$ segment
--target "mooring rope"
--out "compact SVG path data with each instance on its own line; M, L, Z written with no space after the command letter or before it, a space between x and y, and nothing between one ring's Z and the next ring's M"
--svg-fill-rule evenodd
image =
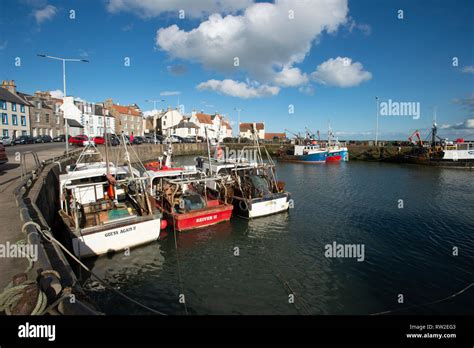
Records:
M159 315L168 315L164 313L149 307L143 304L127 295L116 289L111 285L97 275L91 270L83 263L63 245L59 241L54 238L49 229L43 230L38 224L33 222L33 223L37 229L48 242L51 242L56 244L63 250L75 261L83 268L93 276L101 283L105 286L109 288L120 296L142 308Z
M181 292L184 296L184 290L182 278L181 274L181 270L179 258L179 253L177 245L177 239L176 235L177 233L175 225L175 217L172 213L173 219L173 227L174 241L176 253L177 260L178 274L179 281L181 290ZM188 315L187 307L186 302L186 297L184 297L184 303L183 301L185 311L185 315Z
M408 306L395 309L369 314L372 315L381 315L395 312L410 309L429 305L443 302L444 301L454 298L459 295L463 293L474 285L474 283L470 283L469 285L455 293L447 297L437 300L425 303Z
M12 281L5 287L2 293L0 293L0 312L4 312L8 315L12 315L12 309L16 306L23 296L26 288L34 284L38 285L37 281L30 280L26 280L21 283L14 286ZM31 315L40 315L44 314L45 309L47 306L47 298L45 293L38 287L38 294L35 306L30 314ZM31 257L28 253L24 252L21 256L25 256L28 260L28 265L24 272L26 275L33 267L33 261ZM16 242L16 245L26 245L26 240L23 239Z

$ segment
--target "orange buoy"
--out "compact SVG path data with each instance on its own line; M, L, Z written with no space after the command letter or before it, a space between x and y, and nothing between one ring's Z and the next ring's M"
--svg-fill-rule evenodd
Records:
M113 185L110 184L108 188L107 192L109 199L114 199L114 189Z
M160 229L163 230L167 227L167 221L164 219L162 219L160 223Z

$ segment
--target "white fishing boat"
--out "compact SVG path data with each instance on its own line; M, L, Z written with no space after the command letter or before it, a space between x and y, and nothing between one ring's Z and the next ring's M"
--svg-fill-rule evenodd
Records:
M84 161L90 156L101 156L94 144L91 143L85 147L76 164L68 166L65 173L59 176L61 208L59 214L66 228L66 234L71 243L74 254L81 258L100 255L130 248L157 240L160 234L161 224L161 213L152 206L145 182L145 178L140 177L139 171L132 167L126 145L124 145L127 165L123 166L115 165L106 161Z
M264 162L261 154L262 148L259 144L255 131L253 131L255 138L255 145L244 147L240 153L233 157L229 158L225 156L219 144L217 145L214 158L208 157L207 159L202 157L197 157L197 167L207 175L211 175L215 174L224 177L232 191L232 202L234 206L234 214L246 218L255 218L287 211L291 205L291 194L284 190L284 182L276 180L275 166L270 156L264 147L263 148L267 156L267 162ZM247 156L242 156L242 154L247 154Z

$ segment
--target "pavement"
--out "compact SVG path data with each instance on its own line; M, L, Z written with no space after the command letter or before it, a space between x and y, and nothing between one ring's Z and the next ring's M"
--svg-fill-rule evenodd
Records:
M21 153L29 151L35 151L40 161L63 154L65 150L65 143L48 143L44 144L31 144L11 146L6 147L6 152L10 162L0 165L0 245L6 246L7 241L12 244L26 237L21 231L22 223L20 219L19 210L16 204L13 194L13 190L19 185L21 174L21 167L20 165ZM28 265L28 261L24 258L5 258L0 256L0 293L11 280L12 276L25 270ZM27 155L26 165L28 172L34 167L34 161L31 155Z

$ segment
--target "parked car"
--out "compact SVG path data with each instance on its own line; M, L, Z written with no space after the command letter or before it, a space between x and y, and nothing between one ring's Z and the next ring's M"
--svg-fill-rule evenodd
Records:
M175 135L171 135L170 138L172 143L182 143L182 137Z
M37 143L46 143L53 142L53 140L51 136L47 135L39 135L35 137L34 138L34 142Z
M28 135L22 135L14 140L14 144L33 144L35 142L34 138Z
M108 145L115 146L117 146L121 144L119 137L117 135L110 133L112 134L107 134L108 141Z
M144 141L144 137L140 136L134 136L134 138L132 144L137 145L139 145L143 143Z
M154 134L150 135L146 135L145 138L146 142L152 144L160 144L161 142L159 137L161 137L160 135L156 135L156 140Z
M7 136L5 136L2 138L2 142L3 146L10 146L15 145L14 143L14 139Z
M8 157L5 150L4 146L0 144L0 165L8 162Z
M196 138L191 136L187 137L183 137L181 138L181 142L186 143L196 143Z
M89 138L85 135L79 135L69 138L69 144L71 145L80 146L84 146L88 144L89 142Z
M100 136L96 136L91 139L96 145L104 145L105 143L105 138Z
M66 137L64 136L66 135L62 134L53 138L53 142L65 142Z

